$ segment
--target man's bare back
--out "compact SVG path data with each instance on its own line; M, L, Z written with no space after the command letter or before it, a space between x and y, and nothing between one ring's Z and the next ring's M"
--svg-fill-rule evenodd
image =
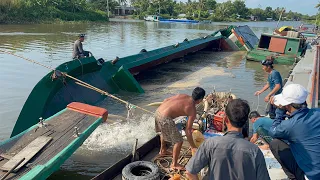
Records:
M175 118L181 116L188 116L196 112L195 103L190 95L183 94L179 94L174 96L173 96L164 100L157 110L162 116L174 119Z

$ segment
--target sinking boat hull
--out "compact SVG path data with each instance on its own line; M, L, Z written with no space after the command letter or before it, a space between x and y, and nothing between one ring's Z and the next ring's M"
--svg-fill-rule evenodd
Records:
M267 51L261 50L256 50L256 49L247 53L246 58L247 60L252 61L260 62L266 59L268 58L266 57L272 56L275 64L282 64L291 65L298 62L299 60L300 59L293 55L292 56L288 55L287 56L281 55L275 55L275 53Z
M13 137L38 122L39 117L48 118L64 108L69 103L75 101L94 105L102 101L105 97L99 93L78 85L72 79L61 76L52 80L52 75L58 71L66 73L98 88L111 93L115 93L120 90L129 92L144 93L144 91L134 76L140 72L188 55L204 49L215 51L225 50L226 51L239 50L230 48L232 44L241 48L241 44L235 45L234 42L227 41L228 37L233 34L232 29L238 28L231 26L213 33L213 34L192 40L185 39L183 42L171 45L150 51L144 50L137 54L120 58L102 63L98 62L95 57L84 58L67 62L60 65L56 68L56 72L52 71L42 78L33 89L23 107L17 120L11 135Z

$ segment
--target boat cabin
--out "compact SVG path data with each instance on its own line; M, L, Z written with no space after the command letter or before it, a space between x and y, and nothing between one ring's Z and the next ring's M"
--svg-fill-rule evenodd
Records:
M260 61L271 58L275 63L286 64L292 64L298 62L300 57L303 57L306 51L307 47L306 39L297 32L292 31L288 31L286 36L278 35L266 34L262 34L256 48L248 52L245 59L252 61Z
M258 49L269 50L267 51L278 53L292 55L298 55L302 50L303 46L303 39L299 38L294 38L285 36L281 36L266 34L262 34L260 40L259 39Z

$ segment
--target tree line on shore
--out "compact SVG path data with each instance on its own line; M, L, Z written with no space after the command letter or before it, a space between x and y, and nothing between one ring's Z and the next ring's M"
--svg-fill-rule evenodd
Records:
M215 0L189 0L186 2L182 2L174 0L0 0L0 23L10 23L52 21L104 21L108 20L107 13L107 9L109 6L110 14L112 14L117 6L130 6L134 7L133 17L141 19L147 15L153 15L158 14L165 18L175 18L181 15L189 19L220 21L240 21L255 20L259 21L272 20L278 20L283 8L279 7L275 8L267 7L265 9L257 8L248 8L246 5L244 0L236 0L219 3ZM300 13L289 11L287 11L282 14L283 20L315 20L317 16L304 15Z
M278 7L274 9L271 7L266 7L265 9L257 8L248 8L246 5L244 0L230 0L225 2L219 3L215 0L199 0L195 1L189 0L186 2L177 2L173 0L131 0L131 4L138 10L134 13L140 17L140 18L146 15L157 14L167 17L176 17L180 14L185 14L188 19L198 19L200 20L205 19L215 21L230 21L253 20L261 21L270 20L278 20L280 15L283 8L282 7ZM282 14L283 20L310 20L317 18L314 16L310 16L295 12L287 11Z
M34 23L42 22L65 21L103 21L108 20L106 11L95 8L94 3L89 2L86 0L0 0L0 23L17 23L36 22Z

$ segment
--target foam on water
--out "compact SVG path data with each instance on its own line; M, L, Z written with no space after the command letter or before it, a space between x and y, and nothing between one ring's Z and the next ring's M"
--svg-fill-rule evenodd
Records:
M99 126L83 144L82 148L95 151L120 152L126 152L131 151L136 138L138 141L138 146L139 146L146 142L150 139L156 135L154 128L154 117L148 115L144 115L140 118L136 118L126 122L109 124L106 123Z

